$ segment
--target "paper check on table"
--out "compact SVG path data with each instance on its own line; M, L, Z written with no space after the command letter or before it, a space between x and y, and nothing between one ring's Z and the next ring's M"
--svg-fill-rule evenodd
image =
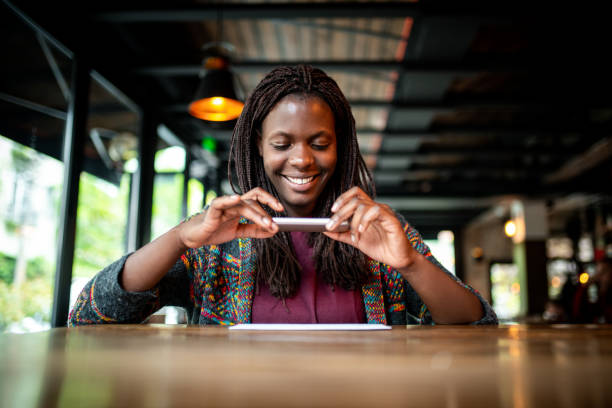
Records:
M329 330L340 331L371 330L387 330L391 329L391 326L380 324L238 324L228 328L231 330L265 330L304 331L320 331Z

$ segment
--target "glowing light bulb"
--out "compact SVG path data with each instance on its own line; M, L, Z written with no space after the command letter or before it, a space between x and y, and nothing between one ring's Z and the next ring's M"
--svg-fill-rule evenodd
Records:
M507 237L512 237L516 234L516 230L517 230L515 222L511 220L509 220L505 223L504 227L504 231Z
M221 97L212 97L195 101L190 104L189 109L190 114L198 118L210 121L226 121L235 119L240 116L244 104L240 101Z
M589 274L586 272L580 273L579 280L581 284L586 284L588 282L589 278Z

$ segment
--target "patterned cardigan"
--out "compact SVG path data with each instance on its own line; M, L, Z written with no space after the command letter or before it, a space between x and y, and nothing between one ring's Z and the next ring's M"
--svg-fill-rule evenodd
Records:
M92 278L79 295L69 315L69 326L111 323L140 323L157 310L167 305L183 307L187 312L190 324L215 324L228 325L250 322L255 283L255 255L250 238L241 238L219 245L213 245L187 250L155 288L142 292L127 292L120 285L120 277L127 255L108 266ZM370 273L368 279L361 288L368 323L376 323L396 325L415 324L434 324L425 304L399 272L380 262L369 260ZM497 318L491 307L480 294L451 274L435 259L417 231L398 215L410 242L416 250L454 279L460 285L465 287L477 296L483 307L483 318L471 324L497 324Z

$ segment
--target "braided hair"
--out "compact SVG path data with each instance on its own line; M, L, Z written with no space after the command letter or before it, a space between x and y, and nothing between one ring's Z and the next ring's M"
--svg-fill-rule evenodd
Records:
M256 187L261 187L279 199L278 193L265 173L263 160L258 151L257 140L264 119L280 100L288 95L295 94L307 97L317 97L326 102L334 115L338 159L334 173L317 200L312 217L328 217L335 200L344 192L357 185L373 198L375 193L372 178L359 151L354 120L349 104L335 81L320 70L307 65L277 67L268 73L256 87L247 100L233 132L229 156L228 173L233 192L246 192ZM254 240L254 247L257 258L257 285L265 284L273 296L283 300L296 294L299 285L301 267L297 259L289 232L280 232L271 238ZM333 287L337 285L347 290L355 290L366 280L368 272L367 260L363 253L350 245L331 239L321 233L313 233L308 235L308 243L313 249L316 269L326 282ZM285 215L266 207L266 211L273 217ZM233 183L234 170L239 189Z

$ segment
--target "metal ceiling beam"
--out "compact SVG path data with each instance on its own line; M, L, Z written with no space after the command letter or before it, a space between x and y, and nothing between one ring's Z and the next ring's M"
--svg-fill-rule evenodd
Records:
M384 130L369 128L358 128L356 132L358 136L378 135L389 136L396 138L411 138L436 139L442 136L455 135L465 137L489 137L515 139L518 138L537 138L554 137L556 140L567 134L577 133L583 139L590 136L591 134L595 135L598 132L588 132L583 129L568 129L564 131L551 131L544 129L518 129L514 130L510 128L473 128L457 127L437 130L436 131L413 129ZM194 134L195 138L191 140L198 143L200 142L201 131L209 134L221 141L229 141L233 131L229 129L216 129L202 123L202 128L200 133ZM186 114L185 114L186 119L193 119ZM401 151L394 150L393 153L401 153ZM188 137L184 137L186 141L190 140Z
M539 185L546 171L542 171L531 169L524 169L518 166L513 169L500 169L485 171L482 170L471 172L471 169L461 170L459 167L455 170L440 172L436 170L376 170L372 172L376 185L383 187L391 187L395 186L402 190L404 186L414 183L443 183L445 187L447 183L468 183L472 182L477 183L501 183L502 187L507 183L515 184L526 183L535 183ZM466 186L466 192L470 192L473 186ZM447 186L454 188L455 186Z
M0 100L20 106L61 120L66 120L67 116L67 113L63 111L43 105L21 98L10 95L0 91Z
M450 229L450 227L463 225L465 222L470 220L484 211L486 209L478 209L443 211L428 211L426 208L415 211L401 211L401 213L412 225L426 225L430 227L436 226L443 227L439 229Z
M62 93L66 102L69 103L70 93L69 86L65 78L58 65L57 60L53 54L44 36L40 32L36 32L36 37L39 43L51 70Z
M450 196L446 197L430 197L416 196L412 195L404 197L391 196L382 194L378 194L377 201L384 203L399 211L438 211L442 212L479 210L489 208L505 198L503 197L490 197L474 199L475 198L462 198Z
M361 128L357 129L357 135L384 135L398 137L422 137L439 136L453 134L459 134L463 136L476 136L480 137L485 136L506 137L510 138L523 137L552 136L559 137L566 134L578 133L583 135L597 133L594 131L587 131L583 128L572 127L568 127L564 129L558 129L553 127L541 126L540 128L523 126L518 128L509 127L501 127L489 128L477 126L467 126L457 125L436 128L431 130L413 129L408 128L404 129L391 129Z
M468 164L460 163L455 166L447 165L429 164L429 162L417 163L413 162L408 164L408 166L399 167L387 167L377 165L372 171L377 174L380 173L417 173L426 172L449 173L469 174L478 173L485 173L483 174L493 173L523 171L527 171L531 172L536 171L540 172L553 170L559 167L559 163L532 163L528 164L524 163L513 163L503 162L492 160L496 162L484 166L481 161L476 164Z
M552 184L570 180L607 161L612 158L612 137L606 137L593 145L588 150L568 161L556 172L546 176L545 183ZM607 184L612 177L612 174L609 173L608 181L602 180L603 184Z
M464 110L485 110L489 112L498 109L502 110L557 111L561 108L568 111L575 111L575 107L570 106L565 102L557 99L548 101L535 101L531 99L521 101L517 99L507 100L485 100L477 101L472 98L458 99L450 102L414 101L397 101L375 100L361 99L363 100L348 100L352 108L407 109L422 111L452 111L461 109ZM169 113L182 113L187 112L189 103L177 103L164 106L162 110ZM583 105L581 108L586 109Z
M229 3L205 4L182 8L176 7L143 9L137 10L131 9L99 11L93 15L94 20L112 23L175 22L199 22L207 20L217 20L221 11L223 19L231 20L236 19L264 19L271 20L280 19L329 18L401 18L410 17L415 19L424 16L434 18L475 19L489 21L511 21L510 18L526 17L515 7L504 7L497 4L487 7L485 3L480 3L473 7L469 5L447 7L411 2L373 2L303 3Z
M393 60L331 60L311 61L286 60L272 61L244 60L242 61L232 61L231 66L232 70L238 73L247 73L269 71L274 68L283 65L309 64L330 72L339 71L356 73L373 70L378 71L395 71L402 70L407 74L436 74L447 75L470 74L485 72L529 72L530 66L516 61L494 61L473 63L433 62L406 61L400 62ZM202 68L202 64L167 64L169 65L145 66L134 68L131 72L137 75L159 76L198 76Z
M596 180L585 183L582 179L553 186L545 184L534 178L509 180L483 179L478 178L474 179L426 180L403 180L399 182L376 182L377 194L381 196L394 197L407 197L411 195L458 197L485 197L499 195L528 195L533 198L538 197L548 197L579 193L602 193L602 184Z
M242 19L278 19L327 18L396 18L411 17L415 18L421 15L421 7L414 3L391 2L387 3L363 3L318 3L314 4L304 3L266 4L204 4L199 7L138 10L120 10L99 12L93 16L95 20L112 23L174 22L199 22L207 20L217 20L222 12L222 18L227 20Z
M31 18L19 8L11 3L13 2L7 0L3 0L3 3L15 14L30 28L40 35L51 44L58 50L67 57L72 60L74 59L74 53L67 47L48 32L40 25Z
M377 183L376 188L378 195L389 197L402 197L416 194L424 197L429 196L462 197L486 197L494 195L515 194L543 194L552 193L553 189L545 189L538 183L530 183L525 180L517 181L481 180L452 180L447 182L443 181L424 181L409 181L396 184L385 184Z
M454 147L456 148L435 147L417 151L408 151L402 152L395 149L391 151L380 150L376 152L364 153L365 154L376 154L383 157L393 158L397 158L401 157L406 158L434 157L445 157L464 156L488 161L509 160L525 157L525 155L542 157L545 156L553 156L560 159L567 159L573 156L577 153L574 148L563 149L555 148L545 149L547 148L533 149L527 148L521 149L506 147L493 148L473 147Z

